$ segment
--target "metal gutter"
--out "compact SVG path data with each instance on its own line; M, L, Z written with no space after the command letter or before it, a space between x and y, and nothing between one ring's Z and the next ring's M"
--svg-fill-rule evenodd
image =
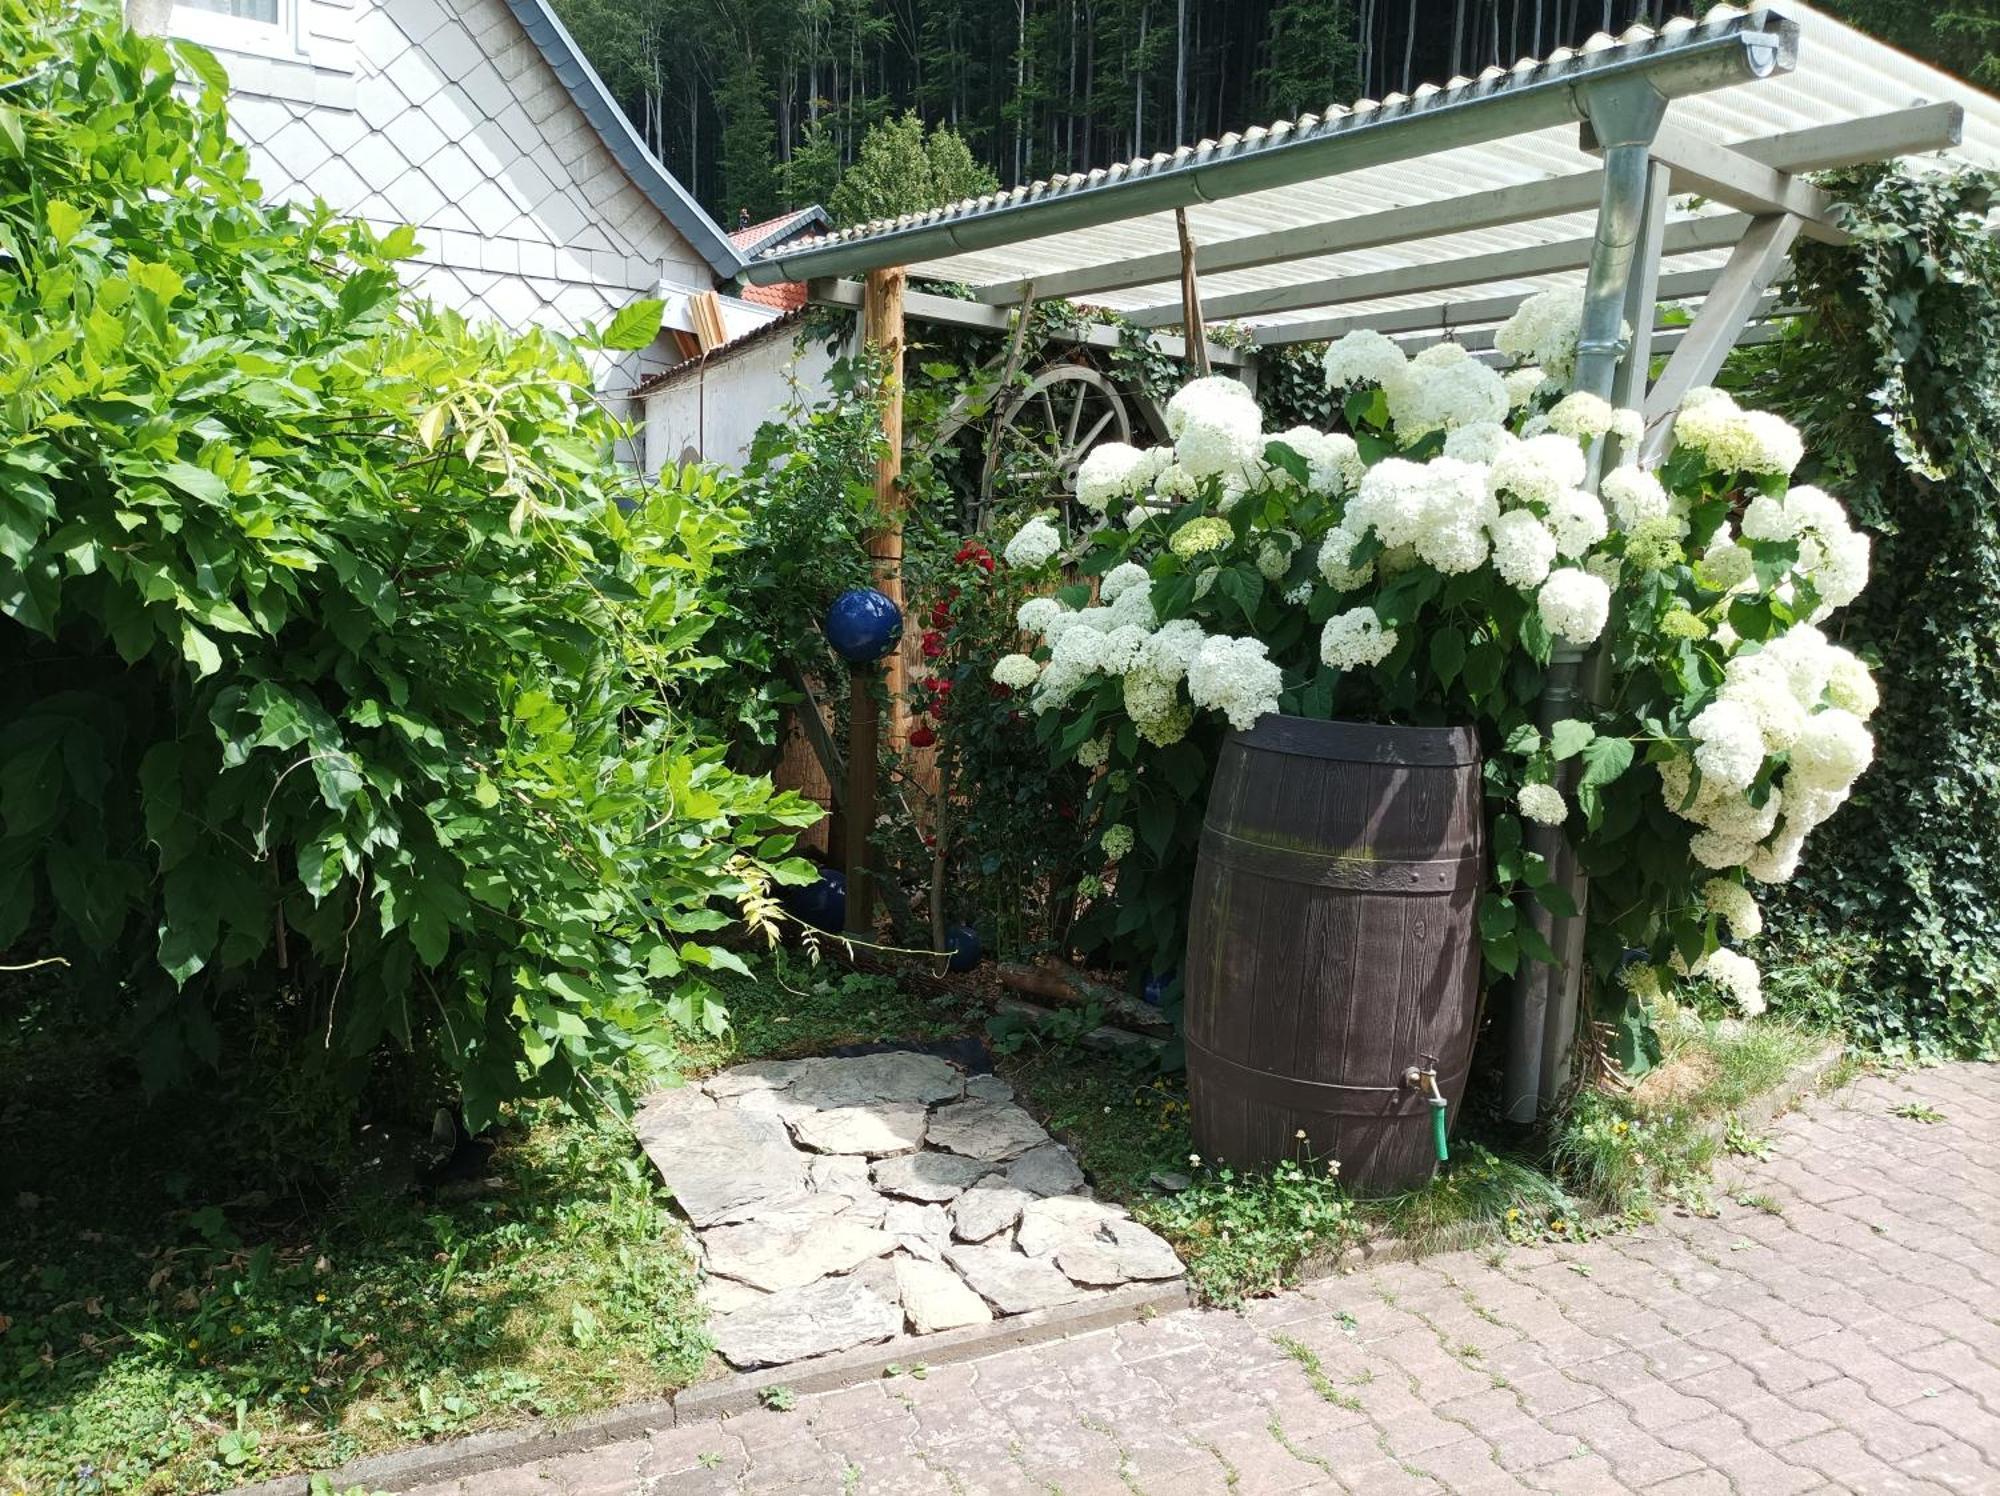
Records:
M1700 24L1680 19L1659 30L1634 26L1617 39L1601 34L1577 51L1562 49L1544 60L1525 59L1509 71L1491 67L1479 76L1329 111L1084 174L1080 173L788 245L752 261L742 278L756 284L842 275L933 260L1298 183L1587 119L1583 92L1630 82L1668 98L1705 92L1791 70L1796 66L1798 24L1771 9L1744 13L1720 5Z
M507 6L562 83L570 98L631 180L698 252L720 281L731 280L747 263L724 232L648 149L546 0L506 0Z

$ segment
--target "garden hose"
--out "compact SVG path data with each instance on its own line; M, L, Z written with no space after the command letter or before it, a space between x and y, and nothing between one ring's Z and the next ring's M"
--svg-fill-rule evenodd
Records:
M1448 1105L1438 1084L1434 1058L1426 1056L1426 1068L1411 1067L1404 1072L1404 1084L1416 1088L1420 1093L1428 1087L1431 1112L1433 1138L1437 1164L1449 1163L1447 1110Z

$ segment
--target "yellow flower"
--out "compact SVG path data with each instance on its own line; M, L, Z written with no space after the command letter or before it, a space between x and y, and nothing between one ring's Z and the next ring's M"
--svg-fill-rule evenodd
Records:
M228 1332L233 1336L241 1336L244 1332L243 1326L238 1325L231 1325Z
M328 1295L324 1292L320 1292L315 1294L314 1298L316 1303L324 1303L328 1301Z
M1295 1140L1304 1141L1307 1139L1307 1133L1304 1129L1300 1129L1295 1132Z
M187 1342L187 1347L192 1350L200 1348L201 1342L198 1337L191 1337Z

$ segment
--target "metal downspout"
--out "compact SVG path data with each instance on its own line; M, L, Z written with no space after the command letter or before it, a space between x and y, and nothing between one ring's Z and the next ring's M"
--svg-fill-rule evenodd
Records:
M1581 88L1579 102L1603 150L1604 178L1593 251L1587 276L1572 389L1610 398L1628 342L1624 326L1626 298L1646 219L1651 144L1665 111L1666 98L1641 77ZM1561 828L1530 825L1524 847L1547 860L1553 884L1569 891L1578 913L1557 918L1530 897L1524 914L1553 950L1556 964L1527 961L1517 982L1515 1019L1508 1044L1502 1105L1509 1120L1529 1124L1567 1083L1581 984L1587 886ZM1584 651L1558 645L1546 672L1535 719L1545 735L1555 722L1574 714L1583 685ZM1595 488L1603 453L1593 451L1589 483Z

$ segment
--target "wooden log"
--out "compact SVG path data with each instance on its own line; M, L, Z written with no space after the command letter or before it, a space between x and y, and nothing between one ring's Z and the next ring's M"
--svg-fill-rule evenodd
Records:
M1046 959L1033 963L995 963L995 977L1005 986L1047 1002L1069 1007L1098 1006L1107 1018L1135 1031L1163 1036L1171 1033L1171 1027L1155 1010L1123 990L1091 979L1064 962Z

